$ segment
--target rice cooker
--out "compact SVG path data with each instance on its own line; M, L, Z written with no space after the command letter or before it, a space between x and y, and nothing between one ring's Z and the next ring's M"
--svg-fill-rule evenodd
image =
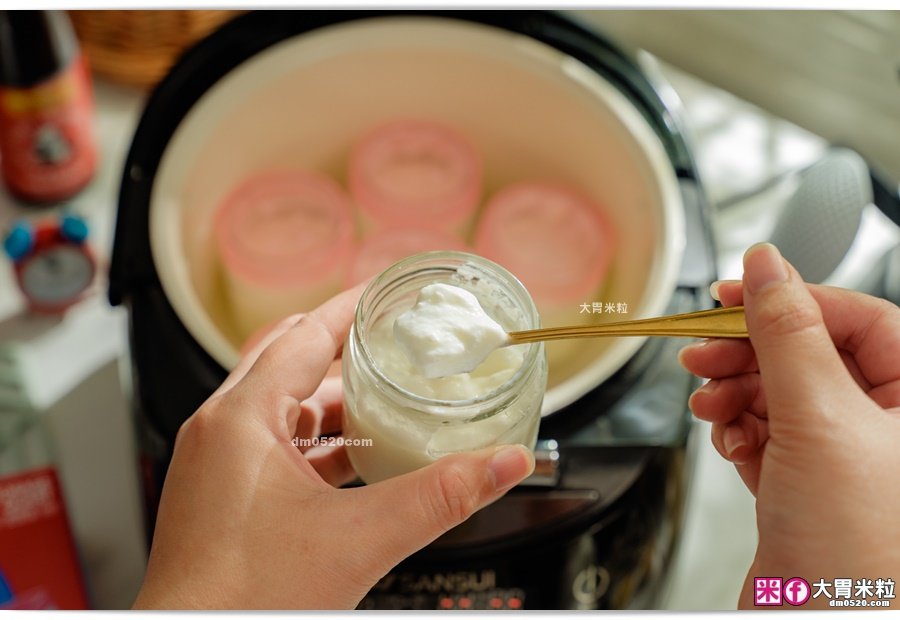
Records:
M551 12L396 12L260 11L240 15L187 52L149 97L124 166L110 279L110 300L128 307L135 404L150 532L159 492L179 425L208 397L239 358L239 345L223 319L210 225L216 207L237 180L270 166L297 165L340 176L353 137L387 119L408 115L439 119L463 130L485 157L487 194L517 179L538 177L575 184L606 206L620 237L605 297L629 303L629 319L709 308L708 286L715 278L715 257L707 206L690 150L663 88L630 57L571 17ZM622 338L587 342L568 365L552 370L543 408L535 474L503 498L395 567L360 603L365 609L560 609L651 608L659 606L679 537L691 469L692 422L685 402L697 383L675 362L682 338Z

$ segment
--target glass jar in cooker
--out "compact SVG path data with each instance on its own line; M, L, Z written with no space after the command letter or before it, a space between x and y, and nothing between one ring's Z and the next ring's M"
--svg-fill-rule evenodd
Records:
M535 446L547 378L547 364L543 343L498 348L473 372L426 380L403 354L393 339L393 320L413 305L421 288L439 282L464 288L476 296L485 311L507 331L539 328L540 319L533 301L523 285L507 270L484 258L467 253L447 251L418 254L394 264L374 279L362 294L343 354L344 408L343 435L349 459L364 482L371 483L418 469L445 455L498 445L519 443L531 448Z

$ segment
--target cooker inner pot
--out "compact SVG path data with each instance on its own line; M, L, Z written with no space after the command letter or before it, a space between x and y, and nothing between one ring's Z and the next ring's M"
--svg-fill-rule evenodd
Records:
M326 173L346 186L346 163L353 141L375 126L397 118L426 118L449 124L468 136L485 161L485 199L510 183L530 179L579 187L604 209L618 236L616 251L603 290L582 302L627 303L628 315L590 317L594 321L660 315L673 291L684 244L683 210L675 176L661 143L641 115L620 91L576 60L533 39L493 28L448 19L391 17L362 20L323 28L286 40L248 59L205 93L181 123L165 150L152 190L150 217L151 248L161 283L178 316L197 341L225 368L234 367L241 342L226 311L212 231L213 215L225 196L243 179L266 170L299 167ZM604 381L635 353L643 339L624 338L582 341L562 363L552 364L544 414L570 404Z

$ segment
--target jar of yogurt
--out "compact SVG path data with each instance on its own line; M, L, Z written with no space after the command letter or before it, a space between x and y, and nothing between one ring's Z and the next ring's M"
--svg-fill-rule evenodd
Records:
M423 467L444 455L497 445L518 443L534 448L547 379L547 361L542 343L497 348L474 371L429 379L407 356L394 336L394 321L413 306L422 288L438 283L459 287L474 295L487 315L507 331L539 328L540 322L536 307L523 285L508 271L487 259L463 252L442 251L419 254L400 261L382 272L363 292L343 355L344 407L343 433L350 461L365 483L372 483Z

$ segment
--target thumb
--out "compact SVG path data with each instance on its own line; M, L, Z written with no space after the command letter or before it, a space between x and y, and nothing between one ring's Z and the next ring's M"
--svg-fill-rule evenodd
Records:
M522 445L506 445L472 452L445 456L429 466L401 476L357 489L365 498L364 503L369 525L363 533L376 558L378 578L408 556L422 548L444 533L467 519L478 510L498 499L507 491L531 474L534 468L534 458L532 452Z
M771 419L799 411L823 411L829 401L833 402L835 394L843 393L854 384L825 326L821 310L797 271L786 261L773 244L761 243L751 247L744 256L743 296L748 330L757 359Z

